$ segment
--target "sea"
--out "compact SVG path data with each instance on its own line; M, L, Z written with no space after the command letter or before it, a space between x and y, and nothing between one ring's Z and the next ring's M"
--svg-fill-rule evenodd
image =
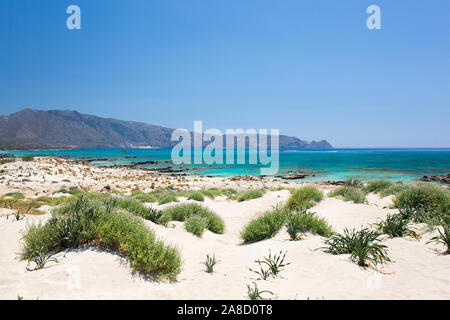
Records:
M277 175L283 175L300 171L309 174L301 181L336 181L356 178L364 182L381 178L405 182L415 181L426 175L450 174L450 148L444 149L292 149L279 151L279 170ZM176 169L183 169L182 174L198 176L215 176L226 177L250 175L260 175L260 169L264 166L259 161L255 164L248 164L249 156L253 151L245 151L246 159L246 164L236 164L237 160L232 164L186 164L174 165L166 162L171 160L172 149L91 149L87 150L45 150L23 151L0 151L0 154L12 154L16 156L29 155L55 156L71 159L87 159L92 160L91 165L103 166L126 165L135 164L139 167L148 168L166 167L170 166ZM163 161L156 164L142 163L149 161ZM224 150L224 160L228 151ZM235 160L238 155L235 151Z

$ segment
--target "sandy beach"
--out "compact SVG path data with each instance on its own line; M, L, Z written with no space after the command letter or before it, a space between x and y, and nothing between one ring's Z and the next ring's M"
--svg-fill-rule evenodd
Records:
M225 234L215 234L207 230L200 238L185 231L183 222L170 222L171 227L161 226L145 220L145 224L164 242L175 246L180 252L183 264L182 269L175 282L151 280L132 271L126 260L113 252L91 246L61 252L55 255L59 262L50 262L41 270L30 271L26 261L20 261L21 239L28 225L44 222L49 219L51 207L47 206L39 208L40 215L27 215L18 222L14 217L15 210L0 207L0 299L117 299L247 299L247 285L256 282L261 289L273 292L274 299L450 299L450 255L442 255L445 246L426 242L438 233L419 223L414 226L421 236L419 240L410 237L400 238L383 237L383 244L387 245L391 262L379 266L377 271L374 267L363 268L352 262L347 255L332 255L317 249L323 246L323 238L317 235L307 234L303 240L291 242L284 226L274 238L250 244L243 244L239 233L249 221L287 200L290 194L289 188L296 188L306 184L300 182L264 179L245 179L166 176L139 169L95 167L55 158L37 158L29 162L18 160L0 166L0 196L14 192L23 193L27 199L43 196L58 197L67 196L57 190L76 188L88 191L129 194L133 189L148 192L156 188L199 189L212 187L237 189L264 188L269 190L260 198L239 202L222 197L206 198L202 204L218 214L225 222ZM364 205L326 197L310 210L327 221L337 233L346 228L368 227L398 210L390 208L393 196L381 197L370 192ZM281 277L261 281L248 269L257 267L254 261L266 255L270 252L287 251L286 260L291 263L284 269ZM205 273L203 263L208 254L214 254L218 261L213 274ZM336 187L325 183L314 184L326 194ZM174 204L159 205L152 203L146 205L161 209ZM180 203L196 201L179 198Z

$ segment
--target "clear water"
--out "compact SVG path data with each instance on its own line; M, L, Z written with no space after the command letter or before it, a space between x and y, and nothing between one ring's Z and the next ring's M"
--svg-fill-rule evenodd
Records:
M279 174L286 173L291 170L312 170L315 176L303 179L303 181L316 181L343 180L353 177L366 181L378 178L385 178L397 181L408 181L415 180L425 175L445 174L450 173L450 149L344 149L310 150L283 150L279 152L280 164ZM99 149L97 150L69 150L21 151L0 151L0 153L14 154L20 156L25 154L46 155L77 159L88 159L107 158L107 160L91 162L94 165L106 166L115 165L122 165L127 163L153 160L171 160L171 149L127 149L127 153L123 153L124 149ZM261 165L229 165L179 165L190 170L183 172L189 175L229 176L246 175L259 175ZM143 165L147 168L173 166L172 164L162 163L157 165Z

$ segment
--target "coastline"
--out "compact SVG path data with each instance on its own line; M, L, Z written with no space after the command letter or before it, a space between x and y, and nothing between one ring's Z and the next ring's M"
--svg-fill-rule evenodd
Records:
M39 207L40 215L26 215L20 222L14 219L15 210L0 208L0 272L1 278L0 299L15 299L18 295L28 299L240 299L246 298L246 285L256 281L261 288L275 292L274 299L450 299L450 279L447 272L450 268L450 255L442 256L442 245L426 244L438 231L429 231L423 223L416 226L421 235L420 239L383 237L383 243L387 245L392 261L377 269L359 267L350 260L348 255L332 255L316 249L323 246L323 237L308 233L302 241L291 241L284 226L275 237L252 244L242 244L240 232L245 224L288 199L290 189L313 184L325 194L325 198L310 210L328 221L337 233L347 228L368 227L398 210L390 208L393 196L382 197L372 193L367 194L367 203L358 204L326 196L336 186L325 183L308 183L262 179L246 180L238 178L180 177L155 174L145 170L125 168L108 168L78 164L66 159L38 157L29 162L19 160L1 166L0 196L13 192L21 192L27 198L69 196L57 190L79 188L94 192L125 195L134 190L148 192L158 188L200 190L206 188L266 189L266 193L260 198L239 202L222 197L206 198L201 204L220 215L225 221L225 233L221 235L206 231L201 238L186 232L183 222L172 222L171 229L143 219L146 225L165 243L175 246L181 255L183 267L176 282L156 282L134 272L123 258L108 250L93 246L67 250L55 255L58 261L41 270L27 272L27 262L18 259L23 234L30 225L48 221L51 206ZM282 278L259 282L247 268L253 268L255 260L268 254L269 249L273 252L286 251L289 264ZM207 254L214 254L219 261L213 275L205 273L202 264ZM80 272L80 286L69 287L72 272ZM162 205L147 203L150 208L162 209L175 205L171 203ZM178 203L199 203L180 196Z

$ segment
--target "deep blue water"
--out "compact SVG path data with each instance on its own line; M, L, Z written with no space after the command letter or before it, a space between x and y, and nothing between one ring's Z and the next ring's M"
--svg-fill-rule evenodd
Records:
M398 181L408 181L417 179L425 175L445 174L450 173L450 149L343 149L309 150L283 150L279 152L280 166L279 174L285 173L291 170L314 170L315 177L306 178L305 181L344 180L351 177L356 177L364 181L382 177ZM171 149L127 149L129 153L123 153L123 149L99 149L97 150L88 150L16 151L0 151L0 153L9 153L19 156L24 154L47 155L77 159L98 158L108 158L108 161L93 162L94 165L109 165L152 160L171 160ZM234 165L203 165L179 165L182 167L191 169L185 174L196 175L228 176L245 175L259 175L261 165ZM157 166L169 166L163 163Z

